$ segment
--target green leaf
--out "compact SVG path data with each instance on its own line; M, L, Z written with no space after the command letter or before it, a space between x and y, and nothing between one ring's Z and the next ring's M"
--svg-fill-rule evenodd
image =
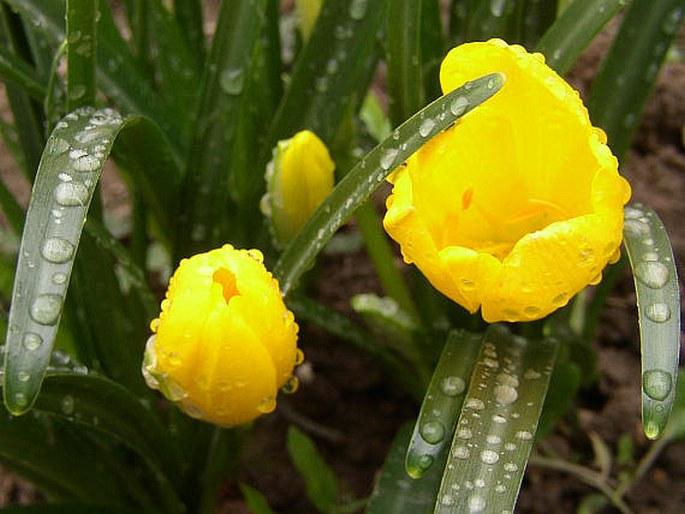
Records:
M452 124L461 116L474 108L498 91L504 81L502 74L493 74L470 82L429 105L395 130L391 136L368 153L338 184L326 200L312 216L281 256L274 269L274 275L279 281L283 294L287 296L296 285L301 275L310 267L316 256L336 231L384 180L391 171L401 164L432 137Z
M66 21L67 43L67 110L71 112L77 108L94 105L96 90L96 56L97 34L96 30L98 15L97 4L99 0L67 0Z
M671 416L664 432L663 438L670 441L676 441L685 438L685 370L679 367L678 378L676 386L676 393Z
M287 446L290 457L303 479L307 496L320 513L330 512L337 505L338 491L337 480L333 472L320 454L313 441L309 437L294 426L289 426L287 436Z
M268 161L272 149L278 140L291 137L299 130L308 129L316 133L326 144L330 145L346 115L354 95L359 94L360 99L365 92L365 78L379 30L387 15L388 0L327 0L323 5L307 45L302 50L294 66L289 88L275 117L269 139L262 158L264 164Z
M676 266L669 238L661 221L653 210L638 203L625 208L624 240L633 273L638 306L642 360L642 409L644 432L649 439L657 439L662 433L668 420L675 396L680 350L680 296Z
M181 32L185 36L187 45L195 57L196 62L203 64L205 59L205 42L204 23L202 9L202 0L174 0L173 5L173 10L176 20Z
M441 471L444 466L447 454L443 453L431 469L419 480L412 479L405 473L405 456L412 432L411 424L405 424L399 430L392 443L378 481L375 486L364 514L427 514L431 512L440 483Z
M486 333L480 354L464 402L435 506L434 513L493 512L513 512L533 441L556 355L558 344L553 340L531 341L512 335L503 325L492 325Z
M242 493L250 510L254 514L274 514L274 511L270 507L266 498L260 491L244 483L240 483L239 486Z
M41 101L47 93L40 77L32 66L16 55L7 51L6 49L0 47L0 75L6 83L11 82L35 100Z
M424 105L422 81L421 44L421 37L422 6L423 2L429 3L430 0L416 0L411 2L404 0L389 0L388 17L389 21L386 32L387 90L389 105L389 114L391 122L395 127L415 113ZM434 30L440 29L438 25Z
M608 143L615 155L622 160L629 148L633 135L637 128L643 109L650 94L666 54L678 31L685 8L685 0L633 0L626 12L619 32L616 36L599 72L592 85L588 107L592 120L607 133Z
M536 46L536 51L543 53L549 66L560 74L564 74L575 62L583 51L596 35L606 24L625 4L627 0L575 0L569 5L546 32Z
M482 334L472 334L461 330L451 332L446 342L425 395L412 437L407 450L406 461L406 472L414 478L421 478L434 464L444 452L445 446L454 431L473 369L477 359L483 337Z
M260 37L266 0L236 0L232 2L223 2L218 16L217 25L203 80L195 130L184 187L185 195L181 212L182 227L178 232L178 256L183 256L221 244L225 239L229 224L227 206L229 199L228 178L232 157L233 144L241 106L245 98L246 80L250 73L251 62Z

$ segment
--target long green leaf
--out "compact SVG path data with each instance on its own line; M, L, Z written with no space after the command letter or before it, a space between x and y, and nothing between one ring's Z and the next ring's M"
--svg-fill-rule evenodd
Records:
M660 437L669 418L675 396L680 350L680 297L676 265L668 236L662 223L654 211L637 203L625 209L624 240L634 277L638 307L642 360L642 410L644 431L648 438L653 439Z
M335 232L384 180L391 171L401 164L432 137L452 124L461 116L474 108L497 92L504 82L502 74L493 74L470 82L429 105L396 129L392 135L368 154L344 177L295 238L281 256L274 269L274 276L278 279L284 295L288 294L297 284L300 277L310 266L318 253Z
M626 0L575 0L564 10L562 14L546 32L536 47L536 51L544 54L548 65L560 74L564 74L574 63L593 38L620 9L626 4Z
M424 105L422 85L421 38L422 5L424 0L407 1L403 0L389 0L388 19L392 21L387 25L386 45L387 67L387 91L389 99L389 113L391 122L395 127L415 113ZM433 29L438 31L439 26Z
M217 27L205 71L195 131L184 188L185 198L182 203L181 218L183 224L178 232L178 256L184 256L198 250L205 250L208 245L217 245L225 240L228 225L227 210L229 200L228 187L228 175L231 163L233 143L241 106L244 100L246 80L250 73L251 61L260 36L266 0L236 0L232 2L223 2L217 21ZM250 153L249 149L243 148L244 152Z
M203 0L174 0L173 5L173 9L176 21L187 41L187 45L192 51L197 63L204 64L206 50L202 8Z
M404 424L394 438L382 469L380 477L374 488L364 514L429 514L432 510L440 483L441 471L445 464L446 452L441 454L432 468L419 480L411 479L405 470L405 456L412 432L411 424Z
M9 52L5 48L0 48L0 76L6 82L10 81L19 88L23 90L35 100L41 101L45 96L46 90L40 78L33 68L25 61L14 54Z
M151 122L136 117L125 120L116 111L84 109L67 115L56 127L49 140L42 158L27 216L17 268L7 339L8 346L4 392L7 408L16 415L25 412L36 398L56 333L79 239L90 201L102 168L119 133L125 129L142 131L141 125ZM141 347L135 340L124 340L118 343ZM131 375L131 384L139 383L139 377ZM152 167L153 174L162 170ZM153 147L142 151L155 152Z
M554 340L530 341L514 336L504 326L492 325L488 330L464 402L435 506L434 513L495 512L513 512L547 390L558 346Z
M622 25L600 70L592 85L588 108L594 123L601 127L607 133L608 143L615 155L621 160L628 150L646 102L650 94L669 47L677 34L685 9L685 0L633 0L626 12Z
M265 165L277 140L291 137L299 130L308 129L314 132L327 144L331 143L349 108L353 95L366 93L359 90L368 67L377 35L387 15L388 0L329 0L324 3L310 38L296 61L290 83L290 87L275 117L269 142L262 157Z
M94 105L96 90L96 64L95 60L96 56L97 35L96 30L98 16L97 7L98 0L67 0L66 19L67 45L67 111L72 111L81 107Z
M471 334L464 331L453 331L448 337L428 388L407 450L406 461L407 473L414 478L421 478L438 460L454 431L473 369L477 359L483 337L482 334Z

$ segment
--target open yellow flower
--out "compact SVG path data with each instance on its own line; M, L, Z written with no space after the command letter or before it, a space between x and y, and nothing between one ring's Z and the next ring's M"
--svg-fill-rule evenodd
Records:
M291 312L284 305L277 282L264 267L262 254L257 250L236 250L230 245L183 260L171 279L160 317L150 323L154 333L148 341L142 371L149 386L159 390L190 416L223 426L231 426L247 422L275 409L278 389L286 385L293 387L296 383L292 373L295 365L302 361L302 353L297 347L298 327Z
M617 259L622 236L623 207L630 197L630 186L618 173L618 162L606 145L606 134L591 125L587 112L577 92L544 63L543 55L527 53L522 47L497 40L465 44L451 50L442 63L440 77L443 91L450 92L468 81L493 72L504 72L507 82L495 96L463 117L456 125L431 140L389 178L394 186L384 223L387 232L400 243L405 262L415 263L437 289L473 313L480 308L487 322L532 320L542 318L565 304L582 288L600 281L603 267Z
M268 219L275 244L281 248L288 244L330 193L334 186L334 173L335 165L325 144L312 131L304 130L295 134L292 138L278 142L272 159L267 166L266 179L267 191L261 202L261 209Z

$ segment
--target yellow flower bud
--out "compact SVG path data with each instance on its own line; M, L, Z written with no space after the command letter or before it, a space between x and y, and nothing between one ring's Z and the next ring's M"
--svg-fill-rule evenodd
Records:
M268 165L266 174L267 192L262 199L261 206L263 213L269 218L272 234L277 245L282 247L288 244L332 190L334 185L334 173L335 166L325 145L313 132L306 130L297 133L292 139L280 141L275 149L273 158Z
M154 334L148 339L143 366L143 373L149 386L160 391L190 416L223 426L231 426L247 422L274 409L279 388L295 389L294 366L302 361L302 353L297 347L298 328L293 315L284 305L277 282L264 267L262 254L257 250L236 250L229 244L220 248L183 260L172 277L158 319L152 320L151 327Z
M605 133L592 126L579 94L544 63L544 57L496 39L486 42L464 44L450 51L442 63L440 77L443 91L450 92L468 81L493 72L505 72L507 82L495 96L460 119L453 127L435 137L389 178L394 186L384 223L387 232L400 243L405 262L415 263L437 289L470 311L481 310L486 322L538 320L566 304L580 289L600 281L603 268L617 258L622 237L623 207L630 197L630 186L618 173L618 164L607 145ZM464 108L466 99L455 99L454 108Z
M321 9L322 4L322 0L296 0L296 7L299 14L300 28L303 40L308 41Z

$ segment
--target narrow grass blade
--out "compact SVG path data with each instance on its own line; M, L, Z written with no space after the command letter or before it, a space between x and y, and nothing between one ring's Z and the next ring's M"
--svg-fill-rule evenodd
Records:
M308 129L313 131L327 144L331 143L349 108L353 95L366 93L360 90L382 23L386 20L388 0L329 0L324 3L310 38L296 61L291 79L290 86L275 117L266 152L262 157L265 164L269 159L271 150L279 139L289 138L299 130Z
M392 443L378 481L375 486L364 514L429 514L432 510L437 492L440 484L441 471L444 466L446 454L442 454L431 469L419 480L415 480L409 477L405 470L405 456L412 432L411 424L405 424L399 430Z
M34 100L40 101L46 96L46 89L40 77L28 63L14 54L9 52L5 48L0 48L0 75L5 83L11 82L20 89L26 92Z
M101 171L115 137L124 120L114 111L80 110L70 114L61 121L51 135L40 163L26 220L19 257L8 330L4 393L7 409L16 414L24 413L35 400L58 326L75 254L86 213Z
M421 57L424 93L422 107L428 101L432 100L440 96L441 92L439 81L439 69L446 52L442 18L443 4L442 0L422 0L421 5L422 9L421 20Z
M467 40L481 40L488 39L492 37L499 37L514 42L512 38L516 33L515 18L516 7L524 0L471 0L471 9L467 17L468 22L467 35Z
M513 512L547 390L556 355L558 345L554 340L530 341L512 335L504 326L492 325L488 330L466 396L433 512L442 514L472 512Z
M227 180L231 166L233 145L241 107L246 97L246 81L249 76L255 49L260 37L266 0L236 0L231 2L223 2L218 17L217 26L206 66L200 98L195 130L184 187L185 197L182 203L181 215L182 225L178 233L176 256L180 257L221 244L225 240L229 222L227 214L230 200ZM250 153L248 149L242 147L241 152Z
M186 43L197 63L204 64L206 51L205 44L204 24L202 4L202 0L174 0L173 5L173 10L176 20L181 32L186 38Z
M24 220L24 211L7 187L4 182L0 181L0 207L8 222L14 235L18 236L21 232Z
M96 92L96 52L97 38L96 27L99 16L97 4L99 0L67 0L66 19L67 43L67 110L70 112L82 107L94 105Z
M615 155L621 160L628 150L634 133L637 128L645 104L650 94L667 51L677 34L685 9L685 0L633 0L627 10L620 29L598 74L593 83L588 104L588 109L594 123L607 132L608 143Z
M517 10L516 14L517 18L518 34L516 40L528 49L534 48L544 33L547 31L557 18L558 6L558 0L525 0L517 4Z
M389 102L389 114L391 122L394 126L398 125L420 109L424 104L422 82L421 49L421 35L422 3L430 0L420 0L409 2L405 0L389 0L388 19L391 20L386 29L387 91Z
M626 4L626 0L576 0L571 2L555 22L545 33L536 46L536 51L544 54L548 65L560 74L564 74L572 66L583 51L596 35L617 12Z
M315 506L319 512L332 512L337 504L338 496L338 486L336 477L317 449L313 440L294 426L290 426L287 435L287 446L289 454L295 466L304 480L307 497Z
M244 483L240 483L239 486L241 491L250 511L255 514L274 514L274 511L270 507L267 499L260 491Z
M341 180L334 190L301 230L281 256L274 269L274 275L278 280L285 296L295 287L301 275L310 267L316 256L335 232L369 196L397 166L401 164L432 137L452 124L460 117L496 93L505 81L501 74L492 74L471 82L435 101L397 128L390 137L373 149Z
M625 208L624 240L635 280L642 355L642 411L644 432L649 439L656 439L661 436L669 418L675 396L680 350L680 296L677 273L670 241L662 223L654 211L639 204Z
M455 428L472 372L478 356L483 338L483 334L474 334L459 330L451 332L445 344L426 393L406 454L406 471L412 478L421 478L429 470L444 452L446 443L450 441Z

